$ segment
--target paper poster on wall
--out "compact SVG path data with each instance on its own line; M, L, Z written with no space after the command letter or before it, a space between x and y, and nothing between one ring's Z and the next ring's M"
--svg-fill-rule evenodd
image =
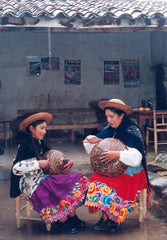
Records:
M104 84L113 85L115 85L119 84L119 61L104 61Z
M64 60L64 68L65 80L65 84L80 84L81 82L81 61L79 60Z
M39 56L30 56L26 57L27 75L28 76L39 76L41 73L41 60Z
M59 57L53 56L51 58L51 70L59 70Z
M54 70L52 71L56 70L59 70L59 57L51 56L53 57L41 57L41 69L46 70Z
M139 61L137 60L122 60L121 63L122 63L122 67L124 83L124 87L139 87Z

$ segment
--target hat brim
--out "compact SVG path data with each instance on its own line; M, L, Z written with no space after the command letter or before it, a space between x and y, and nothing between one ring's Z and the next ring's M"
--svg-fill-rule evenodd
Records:
M43 120L46 121L47 125L48 124L52 121L53 117L52 114L45 112L39 112L41 113L37 113L30 116L25 119L20 123L19 127L19 131L24 132L26 132L26 128L32 123L35 121L39 120Z
M102 101L98 103L99 107L103 110L108 107L111 107L122 110L123 111L128 115L132 113L133 113L133 109L126 105L110 101Z

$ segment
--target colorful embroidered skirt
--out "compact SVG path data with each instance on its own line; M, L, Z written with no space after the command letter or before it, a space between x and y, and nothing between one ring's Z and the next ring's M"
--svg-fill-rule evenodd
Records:
M89 213L95 213L100 210L104 211L111 220L117 223L123 223L129 212L133 210L136 205L136 201L139 194L142 189L147 188L147 180L146 176L145 171L142 166L134 168L130 167L121 175L113 178L109 177L102 176L96 173L96 172L92 175L90 179L90 183L85 203L86 206L89 207Z
M69 215L75 208L79 206L83 203L88 186L88 179L80 173L70 173L66 175L44 175L46 176L40 183L40 184L36 190L31 196L31 200L36 211L40 213L42 219L47 223L51 223Z

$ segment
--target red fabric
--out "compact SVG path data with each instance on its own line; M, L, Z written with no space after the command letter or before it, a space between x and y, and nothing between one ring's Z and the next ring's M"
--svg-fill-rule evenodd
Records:
M147 188L147 180L146 176L145 171L143 168L140 173L137 173L132 176L128 175L123 173L123 174L113 178L109 177L102 176L95 172L91 177L90 179L90 183L91 182L97 181L96 182L106 183L108 187L112 188L113 189L118 193L116 194L122 198L122 199L130 201L134 201L136 197L137 192L143 190L141 189Z
M113 178L109 177L102 176L95 172L90 179L90 183L86 199L85 204L89 209L89 213L95 213L100 210L104 211L108 217L108 218L117 223L123 223L128 215L128 213L132 211L136 206L136 201L142 189L147 188L147 179L145 170L140 166L136 168L131 168L130 166L127 172L126 170L123 174Z

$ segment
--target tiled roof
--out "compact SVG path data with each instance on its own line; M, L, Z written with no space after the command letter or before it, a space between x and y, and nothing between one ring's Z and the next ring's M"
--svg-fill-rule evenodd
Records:
M82 19L82 25L89 26L92 24L99 25L109 25L113 24L112 19L117 20L117 26L123 19L127 19L131 20L131 25L135 21L140 19L144 19L146 25L160 25L162 26L167 25L167 0L0 0L0 18L2 19L6 17L22 18L26 17L37 18L47 18L48 20L55 19ZM103 18L105 21L101 22ZM106 19L108 19L109 23Z

